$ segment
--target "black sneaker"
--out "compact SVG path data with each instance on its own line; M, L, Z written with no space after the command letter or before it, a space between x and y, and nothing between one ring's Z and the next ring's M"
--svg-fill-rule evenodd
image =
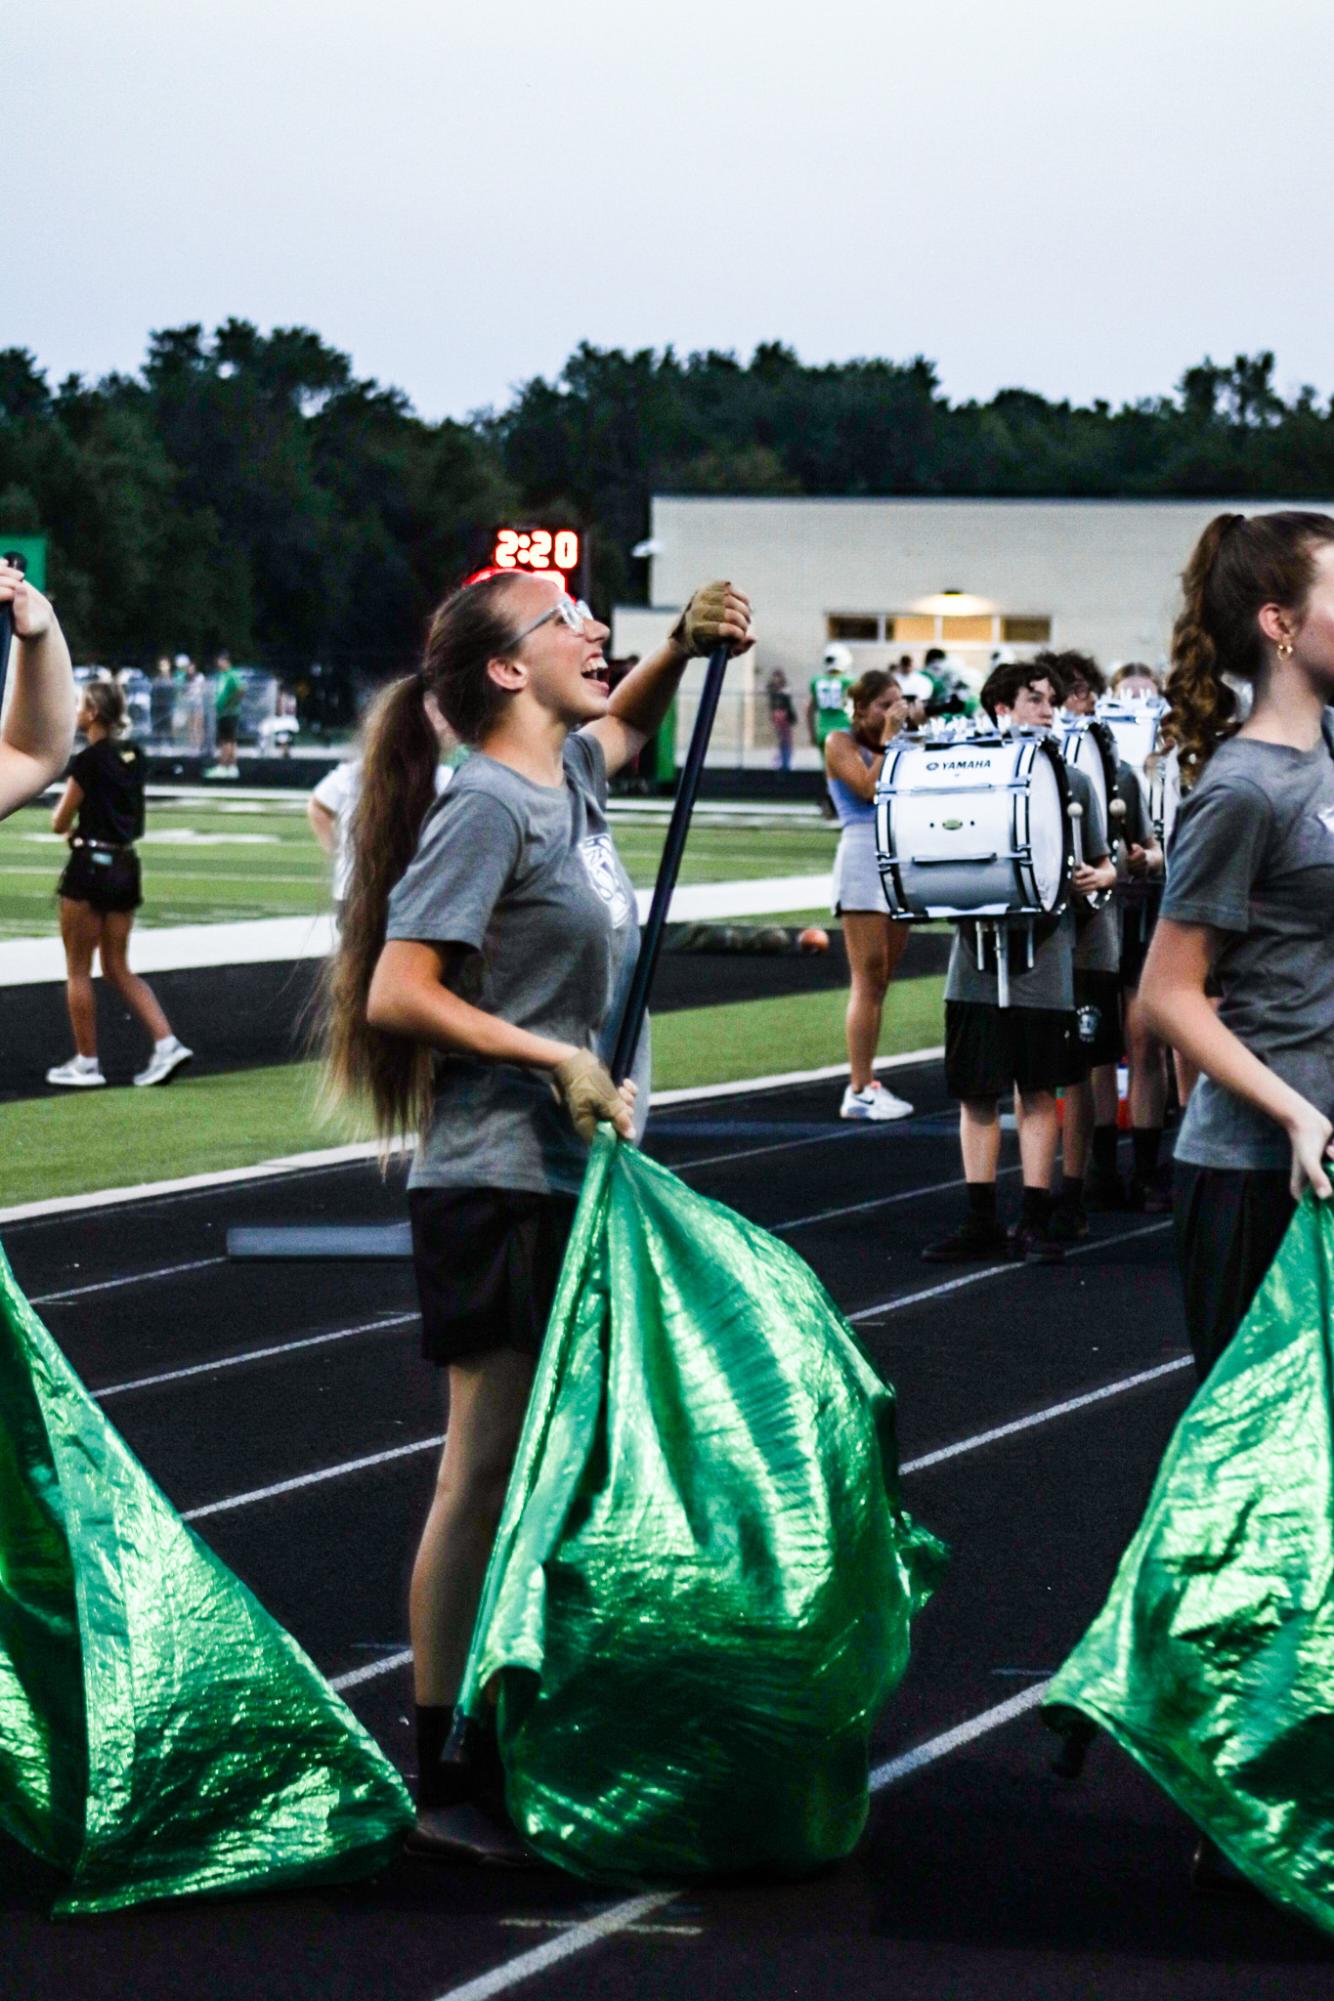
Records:
M923 1262L956 1263L1002 1258L1007 1254L1008 1239L1002 1225L995 1219L969 1215L950 1235L924 1247L920 1254Z
M1093 1170L1088 1176L1085 1186L1085 1201L1087 1208L1108 1211L1124 1211L1128 1205L1127 1191L1118 1174Z
M1064 1244L1052 1235L1047 1225L1020 1222L1009 1237L1009 1254L1014 1261L1044 1264L1058 1264L1064 1262L1065 1252Z
M509 1817L499 1818L477 1803L464 1801L452 1806L419 1809L415 1827L405 1836L405 1852L433 1861L497 1868L542 1868L542 1861L525 1846Z
M1089 1236L1090 1228L1087 1213L1083 1203L1066 1202L1062 1199L1053 1209L1047 1227L1048 1234L1055 1241L1061 1244L1075 1243Z
M1154 1215L1172 1214L1173 1205L1171 1193L1157 1179L1147 1180L1132 1177L1127 1192L1127 1207L1133 1212Z

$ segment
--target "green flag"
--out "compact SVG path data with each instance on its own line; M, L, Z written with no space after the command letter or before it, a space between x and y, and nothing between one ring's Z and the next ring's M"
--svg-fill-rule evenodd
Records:
M62 1911L87 1913L182 1894L263 1889L365 1874L386 1859L412 1817L407 1795L393 1767L293 1641L171 1508L82 1386L18 1288L0 1250L0 1827L70 1878Z
M1334 1933L1334 1206L1307 1194L1242 1327L1197 1394L1171 1441L1140 1528L1122 1562L1105 1608L1051 1684L1049 1716L1059 1728L1073 1710L1108 1730L1264 1893Z
M462 1705L477 1714L498 1676L498 1725L510 1810L527 1841L548 1860L592 1878L619 1879L807 1868L849 1852L865 1824L870 1729L908 1662L910 1617L928 1595L944 1549L908 1519L898 1499L893 1400L812 1271L782 1243L687 1186L604 1128L594 1145L475 1630Z

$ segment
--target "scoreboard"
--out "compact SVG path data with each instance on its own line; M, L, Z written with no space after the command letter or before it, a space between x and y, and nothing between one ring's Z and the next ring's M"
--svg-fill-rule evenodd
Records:
M488 562L495 570L555 576L576 594L582 593L585 550L582 531L569 527L507 526L498 527L493 536Z

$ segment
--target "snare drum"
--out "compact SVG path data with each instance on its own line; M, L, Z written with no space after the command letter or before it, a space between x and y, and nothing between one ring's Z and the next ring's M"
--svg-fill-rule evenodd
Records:
M894 739L887 751L876 795L876 853L891 914L905 920L1059 916L1066 904L1070 860L1069 793L1059 747L1053 739L1035 734L977 731L961 736Z

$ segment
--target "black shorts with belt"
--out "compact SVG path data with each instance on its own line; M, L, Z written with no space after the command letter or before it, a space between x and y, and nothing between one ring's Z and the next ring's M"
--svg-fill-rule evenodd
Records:
M491 1189L463 1190L426 1187L408 1191L413 1259L421 1309L423 1355L440 1365L471 1362L502 1348L537 1355L544 1337L577 1204L573 1197Z
M102 914L134 911L143 901L139 859L133 847L76 838L57 887L59 897L87 904Z

